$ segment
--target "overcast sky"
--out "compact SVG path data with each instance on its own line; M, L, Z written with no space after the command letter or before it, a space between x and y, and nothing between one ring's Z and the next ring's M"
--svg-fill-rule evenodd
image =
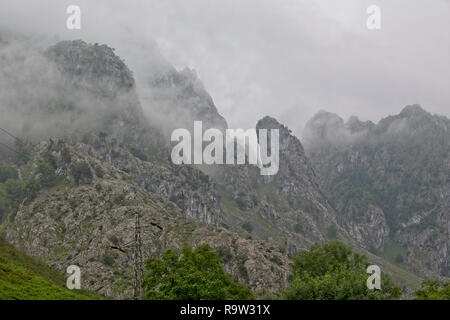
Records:
M59 39L83 39L90 42L106 43L116 48L116 53L126 60L137 76L141 72L142 60L155 40L163 55L178 69L187 66L196 70L221 113L232 127L253 127L258 119L266 115L274 116L298 133L306 120L319 110L326 110L337 113L346 118L354 114L363 119L377 121L382 117L399 112L404 105L418 103L431 112L450 116L450 0L210 0L39 0L0 0L0 26L17 31ZM69 4L80 5L82 12L82 28L79 32L66 30L66 9ZM366 26L366 9L371 3L381 7L381 30L368 30Z

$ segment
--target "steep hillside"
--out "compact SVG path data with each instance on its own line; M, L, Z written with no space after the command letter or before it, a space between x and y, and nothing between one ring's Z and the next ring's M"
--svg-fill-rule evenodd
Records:
M290 133L289 129L271 117L266 117L258 122L255 130L266 129L278 129L280 137L280 149L279 170L275 176L262 176L258 167L250 165L242 165L215 167L205 169L220 186L219 190L226 217L225 222L231 229L240 230L263 239L276 243L292 254L309 247L312 243L322 243L328 239L343 239L336 222L333 209L329 206L326 199L322 194L317 184L315 175L299 140Z
M165 250L207 243L218 250L225 262L225 267L235 278L252 286L257 295L278 291L284 284L289 270L287 256L271 245L217 227L224 218L220 197L215 185L208 176L192 166L174 166L169 159L170 147L161 130L150 125L154 119L147 121L137 96L131 72L108 46L89 45L81 41L63 41L46 50L43 60L54 73L50 77L28 84L19 73L13 72L7 75L24 85L23 95L33 94L39 85L48 94L31 106L24 101L17 110L10 104L4 104L6 114L17 115L28 125L14 132L22 138L17 147L15 166L7 169L12 175L5 178L0 187L4 232L8 240L17 247L61 270L65 269L69 263L79 265L84 275L87 288L114 298L131 298L132 294L134 264L130 259L130 250L126 246L133 239L136 213L140 216L142 227L142 258L159 255ZM11 65L24 68L23 61L5 53ZM11 91L6 100L16 102ZM194 91L207 98L198 87ZM51 126L48 132L42 129L47 125Z
M71 291L65 287L65 279L62 273L58 272L44 264L33 259L23 253L18 251L4 240L0 237L0 300L33 300L37 299L54 300L82 300L96 298L97 300L100 296L95 295L84 290L78 291L79 290Z
M370 122L362 122L353 116L346 124L338 115L322 112L318 114L307 124L305 131L306 148L320 180L321 185L338 213L338 221L356 241L371 251L384 257L397 265L406 267L422 275L432 277L449 275L449 260L450 182L449 178L450 160L450 120L442 116L432 115L416 105L404 108L400 114L383 119L376 125Z
M39 186L33 197L25 195L16 213L10 215L6 224L6 239L17 247L62 271L72 263L81 267L85 288L114 298L131 298L133 294L132 288L134 263L131 257L135 232L136 215L140 216L143 259L152 256L158 257L167 249L180 249L185 246L194 246L207 243L218 251L225 264L225 270L232 274L234 278L252 286L256 294L262 295L279 290L286 281L289 270L289 259L276 248L259 240L246 239L219 227L198 222L192 219L175 204L164 197L147 190L135 181L133 172L156 165L139 159L126 150L115 148L116 152L121 154L121 163L127 163L128 167L119 167L104 160L100 153L89 145L79 142L73 145L60 140L40 143L34 148L30 161L20 168L24 181L36 181ZM163 172L168 169L160 167L154 171ZM199 196L193 191L193 197ZM41 167L48 167L44 172Z
M150 115L150 120L153 125L157 127L169 137L173 130L177 128L184 128L192 130L194 121L201 120L205 129L212 128L223 130L227 128L227 122L219 113L214 103L212 98L205 89L201 81L194 70L186 68L180 71L175 70L172 66L167 67L151 73L150 78L145 80L145 85L142 91L142 98L144 103L150 100L146 106Z

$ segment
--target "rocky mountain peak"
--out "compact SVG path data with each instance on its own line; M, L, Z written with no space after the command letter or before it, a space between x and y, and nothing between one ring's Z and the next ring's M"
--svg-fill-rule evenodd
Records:
M158 117L152 120L157 125L163 124L162 129L168 136L175 128L181 128L192 129L194 121L203 121L203 129L212 128L216 128L220 130L225 130L228 126L226 120L219 113L212 98L206 90L202 82L198 77L196 71L188 68L178 71L175 68L171 67L165 70L153 73L147 81L145 88L146 96L149 102L148 105L149 109L155 108L151 115Z
M293 135L291 130L287 127L277 121L276 119L269 116L266 116L257 122L256 128L258 133L258 130L263 129L271 130L272 129L278 129L279 131L280 152L288 152L292 153L293 152L301 154L305 153L304 152L303 147L299 140Z
M271 129L280 129L284 127L283 125L278 122L275 118L269 116L265 116L257 122L257 130L258 128Z
M346 128L352 133L360 132L366 130L368 130L374 127L375 125L372 121L368 121L362 122L359 118L355 116L351 116L345 124Z
M320 111L311 118L306 124L302 134L305 146L309 149L320 148L328 148L332 145L340 145L348 142L350 133L347 127L348 126L357 128L362 126L359 122L354 119L350 122L346 124L342 118L336 114L325 111Z
M309 129L313 131L320 137L325 138L329 136L331 131L335 129L342 129L344 126L344 120L339 116L337 114L325 111L320 111L313 116L313 117L306 125Z
M132 73L121 59L114 53L114 49L107 46L108 45L89 44L81 40L73 41L62 41L50 47L47 51L47 56L56 63L61 72L73 79L80 84L86 81L86 87L96 84L96 89L100 83L103 89L111 93L118 89L129 90L135 86L134 79Z
M344 130L344 120L336 114L324 111L321 111L315 115L312 119L307 122L305 129L318 138L329 139L335 136L337 130Z
M400 116L407 117L427 116L430 116L431 114L425 110L418 104L413 104L415 105L408 105L404 107L400 113Z

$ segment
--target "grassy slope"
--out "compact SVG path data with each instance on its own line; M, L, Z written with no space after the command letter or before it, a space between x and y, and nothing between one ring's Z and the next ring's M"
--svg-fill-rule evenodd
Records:
M65 279L62 274L18 251L0 237L0 300L12 300L16 299L23 300L81 300L99 298L84 290L71 291L65 287Z
M423 279L414 273L403 268L390 262L386 258L375 255L357 245L355 241L347 236L345 236L339 240L353 247L354 252L365 255L368 257L369 262L380 266L382 272L385 272L390 275L391 278L397 286L403 287L407 287L407 292L403 296L404 299L408 299L412 298L412 293L416 290L420 288L421 283Z

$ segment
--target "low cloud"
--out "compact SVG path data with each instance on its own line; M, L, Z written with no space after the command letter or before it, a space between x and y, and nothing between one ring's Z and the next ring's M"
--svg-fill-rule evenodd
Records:
M162 66L173 64L178 70L187 67L195 69L218 108L231 127L252 128L258 119L266 115L274 116L299 133L305 122L321 108L337 113L346 118L354 113L364 120L376 121L389 114L396 114L407 104L418 103L431 112L449 116L450 92L450 40L447 33L450 28L449 2L445 0L432 1L380 0L378 4L382 10L382 30L370 31L365 28L366 10L371 1L350 0L288 1L262 0L226 1L189 0L189 4L181 0L121 1L114 0L78 1L43 0L38 2L20 0L0 0L0 28L42 37L48 43L61 39L81 39L111 45L133 71L137 80L138 89L144 88L149 75ZM78 4L82 10L82 31L70 31L65 28L65 10L69 4Z

